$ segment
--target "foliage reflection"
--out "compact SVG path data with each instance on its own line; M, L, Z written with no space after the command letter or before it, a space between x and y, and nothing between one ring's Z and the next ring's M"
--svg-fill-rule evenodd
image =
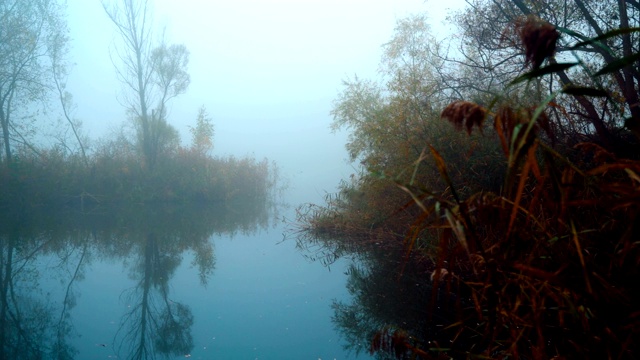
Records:
M372 353L376 359L397 359L407 355L404 347L399 354L377 347L375 342L388 341L393 337L411 347L416 346L438 349L445 349L452 334L445 327L455 321L456 315L460 308L468 305L467 300L458 296L453 291L439 291L450 285L445 282L434 284L429 277L431 266L426 265L424 260L408 257L406 251L398 247L386 246L375 239L339 239L301 232L297 239L297 245L305 257L329 266L339 258L350 257L352 262L347 269L347 289L351 297L351 301L334 301L332 305L334 312L332 321L345 342L344 348L357 355L361 353ZM418 344L419 339L429 339L429 344ZM469 339L457 339L465 342Z
M191 327L194 320L189 305L174 301L170 293L170 282L185 253L190 252L201 284L206 285L215 267L215 253L211 236L219 235L250 234L269 226L270 210L267 203L245 202L218 206L138 207L111 209L95 209L90 213L62 213L54 211L0 213L0 348L0 359L74 359L79 353L76 343L81 336L76 329L71 316L79 297L78 286L92 262L102 260L123 262L136 286L122 292L120 298L129 305L122 317L111 344L97 344L111 349L116 357L133 359L149 359L189 354L193 346Z

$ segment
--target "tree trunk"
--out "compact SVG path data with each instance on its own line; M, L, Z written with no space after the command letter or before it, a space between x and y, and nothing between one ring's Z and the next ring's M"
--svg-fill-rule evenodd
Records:
M640 139L640 102L637 89L636 90L632 65L628 65L621 70L625 79L625 83L622 89L625 100L631 112L631 118L627 119L624 125L635 134ZM620 28L629 28L629 22L625 0L618 0L620 21ZM622 34L623 46L623 56L628 57L632 55L633 51L630 33Z

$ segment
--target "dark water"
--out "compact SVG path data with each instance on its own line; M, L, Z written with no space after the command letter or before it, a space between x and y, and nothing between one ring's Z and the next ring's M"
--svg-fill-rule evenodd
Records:
M282 217L293 218L292 210L281 210L277 213L264 203L245 202L215 207L147 207L108 209L95 209L81 213L59 213L45 210L42 214L9 214L4 216L0 228L1 291L0 338L3 359L141 359L164 358L221 359L339 359L369 358L366 354L359 357L344 350L345 342L332 322L334 302L348 302L350 296L345 287L349 265L347 261L339 259L327 267L296 249L296 241L283 238L287 225L282 222Z

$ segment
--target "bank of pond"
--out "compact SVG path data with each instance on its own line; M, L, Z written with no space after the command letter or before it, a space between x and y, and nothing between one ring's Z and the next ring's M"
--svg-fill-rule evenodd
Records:
M68 155L58 149L44 150L36 154L29 152L15 154L11 163L0 163L0 208L27 208L45 206L80 208L88 205L162 203L212 203L236 199L265 199L271 197L277 187L278 171L276 164L265 159L259 160L252 157L215 157L196 153L187 149L180 148L169 156L161 157L152 167L135 154L119 154L114 147L109 151L102 151L85 158L78 155Z

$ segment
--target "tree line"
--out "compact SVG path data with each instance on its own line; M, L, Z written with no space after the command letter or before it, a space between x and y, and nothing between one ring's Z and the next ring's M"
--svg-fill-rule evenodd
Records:
M119 38L110 51L115 73L122 86L119 98L125 109L129 131L123 129L105 139L93 143L83 134L81 121L74 117L72 96L67 90L69 39L64 3L56 0L7 0L0 3L0 122L2 126L1 183L6 190L0 198L5 204L74 203L112 201L174 201L178 199L222 200L234 195L265 197L273 179L274 164L253 159L219 158L212 156L214 129L212 120L203 106L200 110L191 129L191 146L181 146L179 132L169 122L168 106L171 100L185 93L190 83L188 70L189 52L185 45L167 43L163 32L158 35L152 20L152 3L147 0L106 0L101 3ZM56 110L62 113L54 134L45 133L42 121L51 123Z

